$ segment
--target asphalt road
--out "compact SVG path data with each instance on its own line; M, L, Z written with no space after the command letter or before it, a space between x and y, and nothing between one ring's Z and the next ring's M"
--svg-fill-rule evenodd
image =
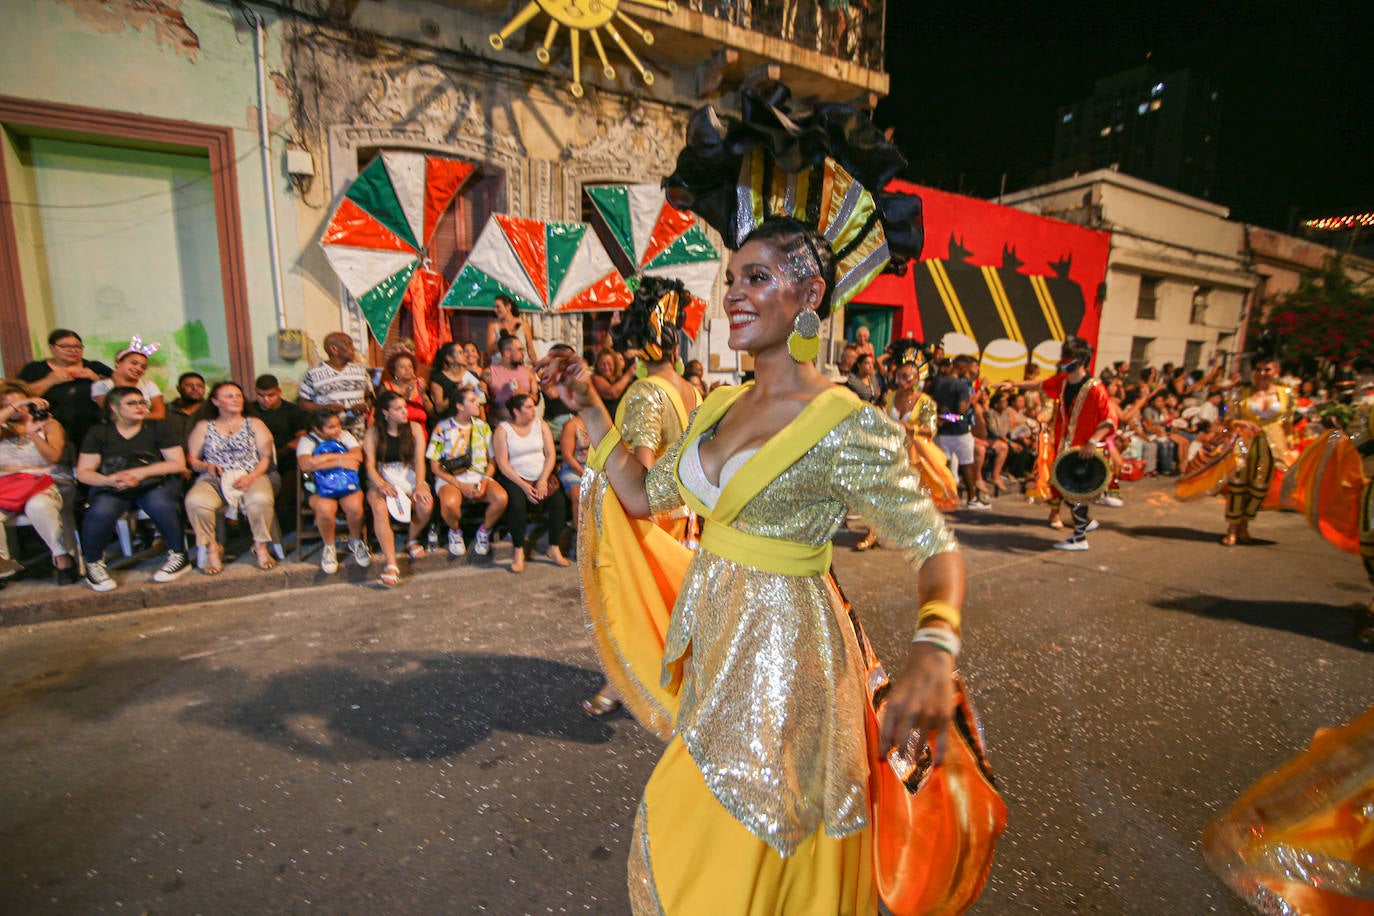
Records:
M0 913L625 913L624 866L633 808L658 752L657 741L626 718L593 723L575 705L600 681L581 615L575 571L535 562L524 576L473 566L413 578L394 593L348 584L0 630ZM1255 778L1301 749L1317 728L1350 719L1374 699L1374 655L1351 641L1353 614L1371 595L1359 562L1319 541L1296 515L1263 515L1254 532L1270 543L1228 550L1219 546L1219 504L1173 504L1160 484L1130 490L1126 509L1098 509L1102 525L1087 553L1053 552L1042 509L1002 498L993 512L953 517L971 568L963 666L984 722L1010 818L987 889L973 913L1246 913L1200 861L1198 838L1203 825ZM908 630L913 578L895 551L849 552L855 535L841 534L836 571L884 657L895 657Z

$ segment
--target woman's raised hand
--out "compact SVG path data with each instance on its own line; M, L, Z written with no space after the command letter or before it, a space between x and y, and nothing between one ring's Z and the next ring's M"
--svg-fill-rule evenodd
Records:
M576 412L592 406L600 401L591 383L591 371L587 364L573 354L556 350L537 362L534 366L542 386L552 389L565 404Z

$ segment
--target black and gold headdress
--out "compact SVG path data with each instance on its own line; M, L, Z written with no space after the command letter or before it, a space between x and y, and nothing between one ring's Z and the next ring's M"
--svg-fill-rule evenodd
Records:
M896 148L863 113L846 105L818 105L808 116L792 118L788 111L789 90L776 82L763 93L749 88L742 93L741 118L721 118L711 106L698 110L688 123L686 148L679 155L676 171L663 182L668 200L680 209L690 209L719 232L728 247L736 250L754 228L771 216L789 216L817 230L829 243L836 257L836 283L830 299L835 307L846 303L891 262L901 263L919 256L923 238L919 199L911 195L888 192L882 189L907 164Z

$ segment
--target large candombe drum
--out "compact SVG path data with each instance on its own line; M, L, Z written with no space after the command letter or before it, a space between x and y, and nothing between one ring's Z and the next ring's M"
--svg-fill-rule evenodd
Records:
M1056 459L1051 470L1051 483L1070 502L1087 502L1102 494L1108 488L1112 475L1111 463L1103 452L1098 451L1090 458L1083 458L1077 449L1064 450Z

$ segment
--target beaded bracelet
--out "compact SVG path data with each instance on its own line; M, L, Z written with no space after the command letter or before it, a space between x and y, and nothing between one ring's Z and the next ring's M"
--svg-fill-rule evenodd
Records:
M961 611L948 602L940 600L931 600L922 604L918 616L917 627L925 627L931 620L940 620L948 624L957 633L961 627Z
M957 659L961 649L961 641L959 637L949 630L933 627L925 627L917 630L913 637L912 642L928 642L949 653L953 658Z

